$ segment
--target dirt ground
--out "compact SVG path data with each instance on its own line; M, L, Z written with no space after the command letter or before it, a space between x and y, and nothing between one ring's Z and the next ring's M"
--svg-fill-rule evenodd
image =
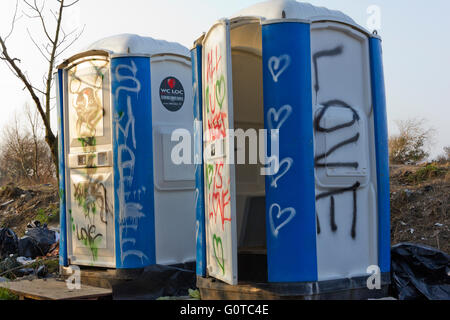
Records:
M425 164L420 166L391 166L391 209L392 245L402 242L409 242L425 244L439 249L450 254L450 183L449 164L444 165L434 164ZM57 187L50 185L44 185L22 188L10 184L0 188L0 227L7 227L13 229L19 237L23 235L28 224L36 219L42 223L46 223L51 227L57 227L59 222L59 199Z
M450 185L449 163L445 165L431 164L426 164L419 166L395 166L391 167L391 232L392 244L403 242L410 242L423 244L437 248L447 253L450 253Z
M42 185L23 188L9 184L0 188L0 227L4 227L12 229L19 237L23 236L29 223L38 220L43 224L46 223L50 227L58 227L59 223L59 199L57 187L50 185Z

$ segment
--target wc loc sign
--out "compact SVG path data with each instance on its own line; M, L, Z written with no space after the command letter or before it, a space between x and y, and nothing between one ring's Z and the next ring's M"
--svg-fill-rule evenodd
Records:
M171 112L175 112L180 110L184 104L185 98L185 94L184 89L181 83L177 78L173 77L168 77L163 80L160 86L160 98L161 102L165 108Z

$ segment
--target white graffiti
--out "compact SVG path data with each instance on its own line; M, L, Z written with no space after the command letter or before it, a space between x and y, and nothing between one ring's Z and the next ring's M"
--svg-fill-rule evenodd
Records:
M292 113L292 107L289 105L285 105L278 110L278 111L274 108L269 109L267 116L269 130L277 130L281 129L281 128L288 119Z
M117 141L122 134L124 143L118 146L118 154L119 184L117 190L119 205L120 228L119 229L121 260L123 264L125 259L130 256L135 256L141 259L142 262L149 259L144 253L138 250L124 250L125 244L136 245L136 239L129 236L128 230L137 231L139 224L139 219L145 217L142 205L138 203L127 201L131 194L125 191L126 186L132 186L134 175L134 170L136 162L135 151L137 147L135 133L135 118L133 114L132 101L129 93L139 94L141 87L140 81L136 78L137 68L135 63L131 60L131 65L120 65L116 67L115 74L119 82L126 81L131 81L137 85L134 87L120 86L116 89L115 98L118 102L120 93L124 92L128 93L127 100L127 114L126 112L127 121L125 126L121 126L121 121L125 119L125 114L114 114L115 129L115 137ZM131 71L134 76L122 75L121 70ZM144 186L139 192L139 199L142 191L145 193L146 190ZM131 135L131 146L127 143Z
M269 213L270 217L270 225L272 233L275 238L278 238L280 230L284 228L285 226L289 224L296 215L296 210L293 208L287 208L283 210L281 208L278 204L273 204L270 209ZM290 215L283 222L278 224L278 226L276 226L276 222L280 221L283 216L286 216L287 212ZM276 217L276 221L275 220Z
M267 116L267 120L268 126L270 130L277 130L279 131L291 115L293 110L290 105L283 105L278 111L274 108L269 109ZM288 173L292 166L294 162L292 158L287 158L278 163L277 169L274 173L271 178L272 180L271 187L278 188L278 181ZM284 168L284 170L281 169Z
M283 55L279 57L271 57L269 60L268 64L269 70L272 75L274 82L278 82L279 78L286 70L290 65L291 61L291 59L289 55Z
M124 86L120 86L116 89L115 93L116 99L118 98L121 91L139 93L141 89L141 85L140 81L136 78L136 75L138 70L136 65L134 61L131 61L131 66L129 65L119 65L116 67L115 74L116 78L119 82L128 81L132 81L134 82L136 86L134 87ZM126 75L122 75L119 71L123 69L129 71L134 75L132 76Z
M288 173L292 166L294 162L292 158L287 158L280 162L278 171L272 176L272 180L271 187L276 188L278 188L278 181ZM284 170L280 170L283 168L284 166Z

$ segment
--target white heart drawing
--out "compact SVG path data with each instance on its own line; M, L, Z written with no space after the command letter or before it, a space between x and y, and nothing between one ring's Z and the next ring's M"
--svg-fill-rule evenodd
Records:
M277 83L279 78L283 73L289 66L291 62L291 59L289 55L283 55L279 57L271 57L268 62L269 71L271 72L274 82L276 82Z
M278 188L278 182L282 177L286 175L291 168L294 162L292 158L287 158L282 161L281 161L279 165L279 169L272 178L272 180L271 187L276 188ZM287 164L286 169L279 174L281 169L284 164Z
M270 223L272 234L277 238L281 229L285 227L288 223L290 223L292 219L296 216L296 210L293 208L289 208L282 210L281 211L281 207L277 204L273 204L270 209ZM277 213L276 217L278 221L284 214L290 212L290 214L288 218L282 223L277 227L275 227L274 216L274 211L275 207L278 211L278 215Z
M195 203L194 207L197 208L199 198L200 192L198 188L195 190L195 198L194 205Z
M288 119L292 113L292 107L289 105L284 105L277 111L274 107L269 110L267 115L268 127L269 130L277 130L281 129L281 128ZM273 125L275 121L276 125Z

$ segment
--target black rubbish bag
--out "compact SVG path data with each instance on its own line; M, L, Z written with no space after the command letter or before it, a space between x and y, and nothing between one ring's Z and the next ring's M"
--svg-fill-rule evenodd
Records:
M17 236L13 230L5 228L1 228L3 229L0 229L0 259L4 259L8 257L8 256L12 254L16 254L18 249L18 240Z
M422 245L407 243L402 243L392 247L392 268L391 272L392 280L392 294L400 300L450 300L450 255L433 248Z
M154 265L145 268L142 273L137 279L116 285L113 285L113 300L155 300L161 297L172 296L186 296L189 294L188 290L196 287L196 282L195 263L186 263L188 264L177 266L170 266Z
M19 256L35 259L36 257L45 256L49 251L51 247L56 241L56 235L55 231L49 230L44 224L44 227L36 227L28 229L25 236L19 240L19 248L18 252Z
M39 246L38 242L32 238L28 236L24 236L19 240L18 251L18 256L34 259L37 257L45 255Z

